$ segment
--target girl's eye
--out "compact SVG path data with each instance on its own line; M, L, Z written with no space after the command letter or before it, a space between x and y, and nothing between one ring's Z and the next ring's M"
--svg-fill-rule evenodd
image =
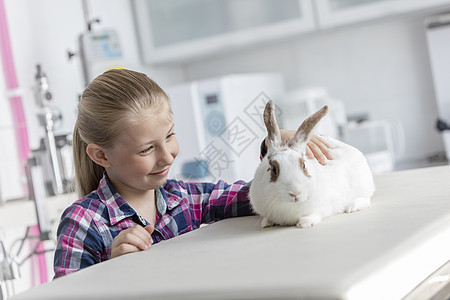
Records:
M170 139L171 137L175 136L175 133L173 132L169 134L166 138L166 139Z
M153 146L151 146L147 148L146 149L141 151L140 153L142 154L146 154L150 152L153 148Z

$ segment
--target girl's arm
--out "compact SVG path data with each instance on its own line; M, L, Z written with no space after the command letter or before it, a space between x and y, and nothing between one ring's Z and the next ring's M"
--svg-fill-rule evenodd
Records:
M73 205L65 211L58 227L57 234L57 245L54 258L54 266L55 278L72 273L81 269L97 263L101 261L103 245L103 241L94 224L92 216L89 211L79 205Z
M208 223L226 218L251 215L253 214L248 197L249 189L251 182L238 181L232 184L228 184L221 180L216 183L202 182L192 182L188 183L175 180L169 180L164 187L169 213L177 224L176 228L172 228L171 231L181 233L197 228L203 223Z
M219 220L232 217L247 216L254 214L251 207L248 195L251 182L238 181L231 184L229 184L221 180L216 183L199 183L189 184L189 186L193 203L198 203L199 208L201 205L201 223L208 223Z

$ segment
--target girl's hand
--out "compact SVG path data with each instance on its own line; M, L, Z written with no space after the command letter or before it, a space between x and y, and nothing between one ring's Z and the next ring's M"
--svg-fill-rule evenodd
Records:
M151 236L154 229L153 225L148 225L144 227L140 225L136 225L130 228L129 228L122 231L114 238L111 249L111 258L115 258L124 254L136 252L149 249L153 243Z
M312 135L308 143L307 144L307 157L310 159L316 158L320 164L325 165L327 164L327 159L329 160L333 160L333 157L330 150L331 147L322 139L316 135Z
M312 135L307 145L306 151L307 157L310 159L316 158L321 165L326 165L327 161L333 159L330 149L331 147L322 139L316 135ZM284 143L292 139L295 135L296 131L292 130L280 129L281 138ZM268 142L266 138L266 147L268 147Z

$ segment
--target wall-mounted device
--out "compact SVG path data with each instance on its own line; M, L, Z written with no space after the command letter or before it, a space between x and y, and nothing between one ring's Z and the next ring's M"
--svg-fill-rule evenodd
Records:
M262 120L262 114L265 104L269 99L273 99L278 106L284 97L284 83L281 75L272 73L252 74L229 75L217 78L196 81L171 87L165 89L169 96L174 114L175 131L180 147L180 152L171 169L169 177L184 180L193 180L214 181L221 179L231 182L240 179L249 181L253 178L255 170L259 163L260 144L266 136L266 130Z
M120 68L124 66L122 49L120 43L117 31L112 29L103 29L101 30L89 31L81 33L79 37L79 51L83 72L84 84L86 85L93 79L107 70L113 68Z
M93 25L101 22L99 18L91 18L90 0L82 0L83 9L86 26L86 31L81 32L78 38L78 47L77 54L68 50L68 55L69 61L73 57L77 55L79 56L83 79L84 86L86 86L97 76L110 69L119 68L123 68L124 65L123 54L118 33L116 30L110 28L93 30Z
M329 105L329 112L314 129L313 133L327 135L344 141L349 144L354 146L363 152L373 173L381 173L394 171L397 159L403 156L405 140L403 126L399 120L371 120L366 116L359 116L357 120L353 120L349 117L347 117L344 102L331 96L325 87L312 87L308 88L304 87L292 91L287 95L288 103L286 106L285 123L286 127L293 129L303 120L325 105Z

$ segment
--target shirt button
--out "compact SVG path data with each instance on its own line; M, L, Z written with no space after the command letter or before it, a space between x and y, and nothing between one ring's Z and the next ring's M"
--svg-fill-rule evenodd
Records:
M141 222L141 223L145 225L146 223L145 219L141 216L139 215L138 214L139 219Z

